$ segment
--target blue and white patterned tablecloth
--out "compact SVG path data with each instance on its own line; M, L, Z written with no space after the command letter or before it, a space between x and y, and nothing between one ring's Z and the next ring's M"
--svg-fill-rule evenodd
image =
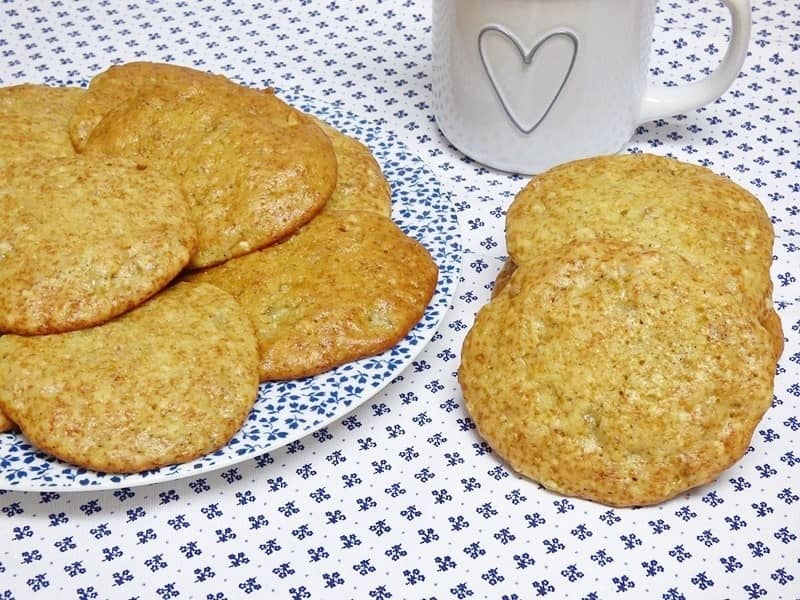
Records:
M301 0L71 1L23 2L0 2L0 84L83 81L112 63L134 60L173 61L324 100L393 132L433 168L458 211L464 235L463 281L438 335L397 380L345 418L269 454L199 476L147 486L101 492L0 492L0 598L282 598L449 599L606 598L800 598L800 251L800 3L787 0L756 0L751 52L736 83L719 101L694 113L643 125L628 149L666 154L706 165L753 191L764 203L775 224L775 298L788 341L777 374L774 403L754 435L751 450L716 482L655 507L619 510L555 495L511 473L479 438L464 409L455 377L462 340L502 261L504 210L526 179L493 171L472 162L448 145L433 123L430 93L430 0ZM661 1L652 66L653 79L671 85L699 79L725 50L727 19L723 7L710 0Z

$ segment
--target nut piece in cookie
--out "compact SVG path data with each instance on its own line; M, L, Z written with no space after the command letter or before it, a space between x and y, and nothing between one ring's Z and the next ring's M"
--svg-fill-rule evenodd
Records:
M400 341L421 318L435 288L438 270L428 252L416 241L408 237L388 218L369 211L333 211L323 213L285 242L188 276L192 280L212 283L231 293L243 306L255 325L260 355L260 376L262 380L289 379L317 374L347 362L382 352Z
M134 63L112 68L94 78L70 125L74 143L84 153L127 157L142 166L166 172L179 180L192 210L198 232L198 248L189 265L192 269L209 266L263 247L290 235L320 211L332 194L337 178L337 164L331 141L311 119L279 99L271 90L258 90L239 85L222 77L174 65L143 63Z
M160 173L137 168L134 164L105 157L75 157L11 163L0 169L0 178L4 184L0 190L0 303L0 331L22 334L40 334L62 332L101 323L139 304L165 286L187 264L195 246L195 226L182 192L174 180Z
M250 321L232 297L211 285L177 283L133 311L102 325L69 333L28 337L7 335L0 338L0 405L35 446L67 462L96 471L130 473L188 461L222 447L238 431L254 404L258 387L256 343Z
M463 344L459 378L468 410L482 436L512 468L556 492L618 506L654 504L713 480L746 452L754 429L772 401L774 366L770 335L737 299L712 287L689 261L674 253L617 242L596 241L575 245L530 266L520 265L497 296L480 311Z

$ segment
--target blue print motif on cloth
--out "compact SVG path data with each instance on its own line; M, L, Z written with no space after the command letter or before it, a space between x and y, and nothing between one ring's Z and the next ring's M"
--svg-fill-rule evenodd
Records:
M669 154L728 176L760 197L775 225L774 297L785 331L786 349L777 370L773 405L757 428L747 454L714 482L654 507L620 510L553 494L514 474L483 442L464 408L456 379L462 340L503 262L505 210L527 179L485 168L449 146L436 127L430 108L431 0L384 0L377 2L310 0L84 2L10 0L0 4L0 85L35 82L82 84L110 64L138 60L168 61L224 74L250 86L274 86L281 96L328 118L372 147L394 187L396 218L411 236L427 241L444 273L441 287L427 319L396 353L333 374L321 393L302 382L279 384L274 396L265 393L254 423L226 452L179 472L112 481L69 467L58 472L58 485L84 488L77 492L45 487L53 464L31 452L19 434L4 438L0 474L0 599L188 598L227 600L238 598L436 600L606 598L796 600L800 595L800 164L797 153L800 136L800 2L754 0L751 51L734 86L717 101L692 113L641 125L625 151ZM728 25L724 7L702 0L659 2L650 72L654 82L673 87L699 79L725 48ZM34 480L37 491L23 491Z

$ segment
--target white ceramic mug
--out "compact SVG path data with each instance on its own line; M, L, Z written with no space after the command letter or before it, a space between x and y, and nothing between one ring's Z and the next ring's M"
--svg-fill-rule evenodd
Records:
M502 170L527 174L538 173L556 164L583 157L618 152L629 141L638 124L693 110L718 98L734 81L747 53L752 13L749 0L724 0L732 16L730 42L721 63L707 77L685 86L661 87L648 83L648 64L657 0L433 0L433 107L439 127L452 144L476 161Z

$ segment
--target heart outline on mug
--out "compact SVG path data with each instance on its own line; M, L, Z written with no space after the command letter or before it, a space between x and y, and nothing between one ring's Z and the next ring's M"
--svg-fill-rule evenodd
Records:
M523 134L528 135L534 131L545 119L557 101L572 71L576 61L579 47L579 39L573 32L563 29L552 31L543 37L526 52L516 35L497 24L491 24L483 27L478 34L478 50L484 69L505 113L512 122ZM572 53L563 77L547 107L535 123L529 127L523 126L510 108L508 103L502 92L484 51L484 36L492 32L497 33L511 42L517 51L526 68L531 66L538 51L548 42L557 38L566 38L572 45Z

